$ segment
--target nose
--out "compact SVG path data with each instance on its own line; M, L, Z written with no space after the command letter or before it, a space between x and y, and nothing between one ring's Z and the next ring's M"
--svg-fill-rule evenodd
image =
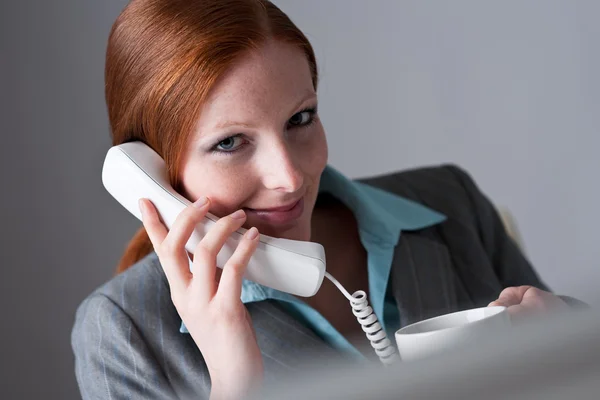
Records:
M264 186L268 189L289 193L296 192L302 188L304 179L304 175L293 153L287 147L285 143L278 143L271 146L270 152L264 153L262 173Z

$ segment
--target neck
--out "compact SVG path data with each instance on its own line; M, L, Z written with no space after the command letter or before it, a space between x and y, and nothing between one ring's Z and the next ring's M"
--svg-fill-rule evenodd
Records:
M358 224L353 212L335 197L327 193L321 193L318 198L313 213L311 225L311 241L319 243L325 248L327 271L337 279L351 294L353 290L364 289L367 272L366 262L367 254L360 240Z
M344 249L350 243L355 243L358 238L358 225L355 217L351 210L336 198L328 193L323 193L318 196L313 212L311 223L311 241L319 243L324 246L327 255L336 255L339 251Z
M324 246L326 257L326 269L351 294L358 290L363 290L368 293L368 280L367 253L360 240L358 224L353 212L333 196L324 193L319 196L312 217L311 240ZM365 338L348 304L348 300L333 283L326 278L316 295L301 299L320 313L341 333L351 340L357 339L356 344L365 345Z

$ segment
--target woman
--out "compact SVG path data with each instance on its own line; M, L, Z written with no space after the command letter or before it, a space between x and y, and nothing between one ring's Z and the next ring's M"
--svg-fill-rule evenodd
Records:
M183 212L168 232L149 201L140 201L144 225L131 242L118 268L119 274L88 297L78 309L72 336L78 382L83 398L236 398L297 367L305 354L346 357L349 362L371 359L373 353L344 296L327 280L315 296L301 299L242 279L247 262L256 247L258 232L277 237L322 243L327 253L327 269L348 291L365 290L388 336L400 327L425 318L457 310L492 304L508 305L513 315L523 315L523 311L565 308L565 302L549 292L506 233L494 208L465 172L454 166L427 167L352 182L327 164L327 142L317 111L317 66L311 45L285 14L267 0L133 0L122 12L111 30L106 57L106 97L114 145L135 140L143 141L164 157L173 187L194 203ZM222 218L195 249L191 269L184 246L194 225L209 211ZM241 227L251 228L223 270L215 267L215 256L230 233Z

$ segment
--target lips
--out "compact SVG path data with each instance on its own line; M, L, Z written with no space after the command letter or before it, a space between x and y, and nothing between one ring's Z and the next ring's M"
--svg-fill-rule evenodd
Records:
M294 202L284 206L277 207L265 209L248 209L250 210L258 212L273 212L284 211L288 211L295 207L300 200L298 200Z
M247 208L246 211L249 217L252 216L261 219L270 224L283 224L291 222L298 218L302 215L304 207L304 197L291 204L279 207L267 209L255 209Z

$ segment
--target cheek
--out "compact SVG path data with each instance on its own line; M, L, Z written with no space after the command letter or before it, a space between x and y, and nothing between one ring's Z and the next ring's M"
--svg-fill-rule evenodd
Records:
M197 172L191 171L184 175L184 186L186 190L187 198L191 201L195 200L201 196L206 196L211 200L210 213L218 217L222 217L236 211L246 200L254 184L251 179L237 172L227 171L227 169L204 169L197 168ZM210 176L210 180L205 178Z
M305 170L310 172L311 175L320 175L327 163L328 159L328 146L324 130L321 124L319 123L314 132L314 137L308 150L302 159L305 161L306 168Z

